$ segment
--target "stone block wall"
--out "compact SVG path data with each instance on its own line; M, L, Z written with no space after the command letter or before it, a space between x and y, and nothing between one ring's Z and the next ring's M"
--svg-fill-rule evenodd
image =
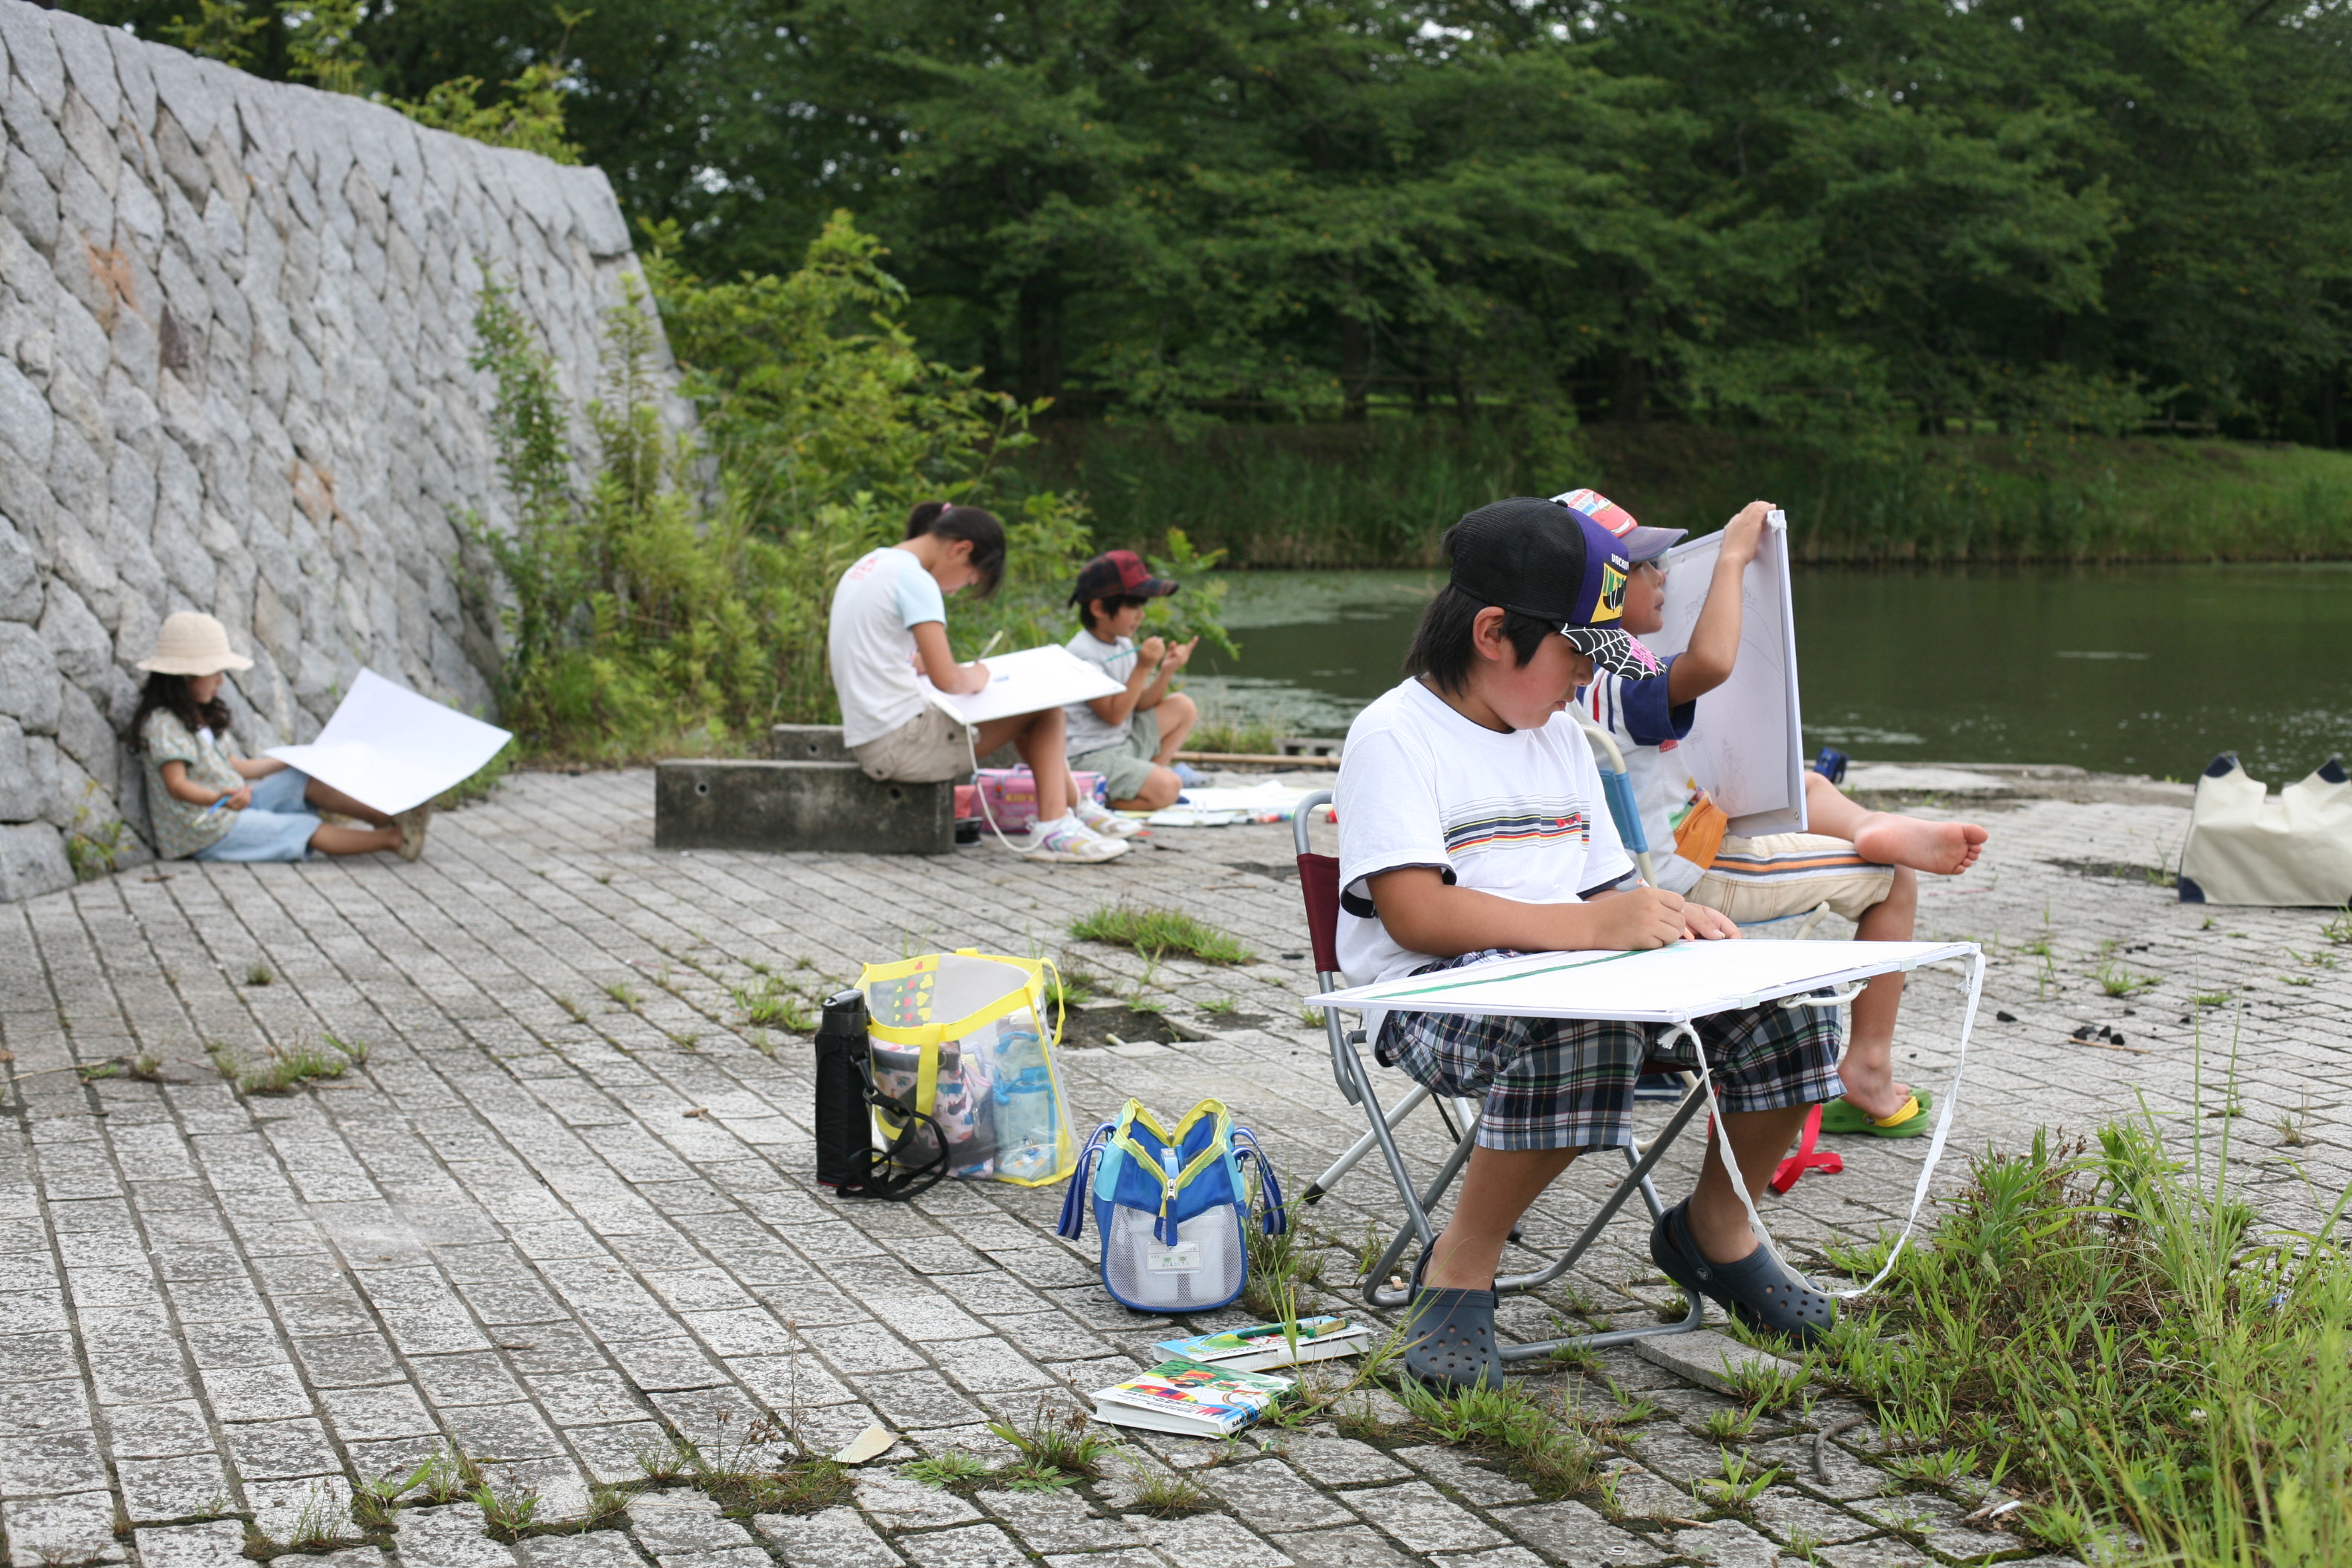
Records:
M257 664L226 691L247 751L314 736L362 665L475 712L491 709L496 622L468 593L462 512L505 516L487 427L489 378L468 368L474 301L485 263L516 289L577 400L593 395L599 320L633 265L626 227L604 175L418 127L396 112L356 99L270 82L22 0L0 2L0 899L21 899L70 881L68 840L120 847L119 864L142 858L146 820L139 767L121 740L161 618L183 607L210 611Z

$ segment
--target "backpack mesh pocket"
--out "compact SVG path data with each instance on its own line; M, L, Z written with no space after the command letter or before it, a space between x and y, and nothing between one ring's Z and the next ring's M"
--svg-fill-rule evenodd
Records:
M1218 1206L1178 1224L1179 1247L1197 1247L1200 1267L1183 1271L1159 1271L1149 1267L1152 1255L1164 1250L1153 1236L1155 1215L1135 1208L1113 1207L1102 1255L1103 1278L1116 1298L1133 1306L1176 1312L1223 1306L1240 1291L1246 1273L1246 1256L1232 1206Z

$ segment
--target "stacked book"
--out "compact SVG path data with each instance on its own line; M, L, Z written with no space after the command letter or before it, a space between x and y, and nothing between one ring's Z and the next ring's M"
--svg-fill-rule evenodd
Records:
M1371 1330L1341 1318L1324 1316L1160 1342L1153 1348L1168 1358L1139 1375L1094 1393L1095 1417L1104 1422L1184 1435L1224 1436L1254 1423L1295 1385L1292 1378L1265 1374L1255 1369L1328 1359L1360 1350Z

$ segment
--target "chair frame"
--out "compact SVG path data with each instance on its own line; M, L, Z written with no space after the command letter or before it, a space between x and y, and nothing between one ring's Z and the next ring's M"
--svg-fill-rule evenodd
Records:
M1424 1100L1435 1100L1444 1117L1445 1100L1416 1083L1391 1110L1384 1110L1360 1048L1366 1041L1362 1029L1347 1030L1336 1010L1325 1009L1324 1020L1335 1082L1342 1096L1366 1112L1369 1129L1354 1148L1310 1186L1303 1199L1311 1205L1363 1156L1377 1147L1408 1215L1367 1277L1362 1299L1372 1307L1393 1310L1409 1304L1411 1289L1391 1289L1385 1283L1411 1245L1432 1246L1437 1232L1429 1216L1472 1155L1481 1114L1467 1106L1454 1148L1426 1188L1416 1190L1394 1138L1394 1129ZM1624 1150L1628 1169L1570 1246L1540 1268L1496 1278L1497 1293L1528 1293L1559 1279L1577 1263L1631 1197L1638 1193L1654 1222L1665 1212L1651 1179L1655 1164L1706 1102L1706 1093L1695 1076L1683 1072L1686 1090L1662 1129L1646 1144L1637 1141ZM1705 1300L1693 1296L1684 1319L1650 1327L1567 1336L1501 1348L1505 1362L1537 1361L1562 1349L1597 1349L1701 1329L1705 1321ZM1314 854L1308 831L1312 810L1330 801L1331 791L1311 793L1297 804L1293 817L1295 847L1306 876L1305 857ZM1340 973L1317 968L1316 976L1324 991L1340 990L1348 983Z

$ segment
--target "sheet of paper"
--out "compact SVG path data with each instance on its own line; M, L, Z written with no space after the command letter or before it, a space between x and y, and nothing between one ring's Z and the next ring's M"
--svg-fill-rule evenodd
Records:
M1786 527L1781 523L1766 527L1757 555L1745 571L1740 646L1730 679L1698 701L1696 727L1674 754L1730 818L1730 833L1749 837L1806 830L1801 724ZM1664 626L1641 639L1662 658L1686 648L1712 576L1722 539L1719 531L1669 550Z
M1118 694L1125 685L1060 645L1049 645L986 658L991 683L977 693L946 694L924 680L924 689L931 701L969 724L976 725L1000 719Z
M1978 951L1973 943L1736 940L1679 942L1666 948L1630 952L1585 952L1534 954L1318 994L1307 1004L1352 1011L1375 1009L1670 1023L1682 1022L1942 960L1967 958Z
M314 742L272 748L266 752L383 813L396 814L431 799L471 776L492 759L510 737L509 732L461 713L364 668Z

